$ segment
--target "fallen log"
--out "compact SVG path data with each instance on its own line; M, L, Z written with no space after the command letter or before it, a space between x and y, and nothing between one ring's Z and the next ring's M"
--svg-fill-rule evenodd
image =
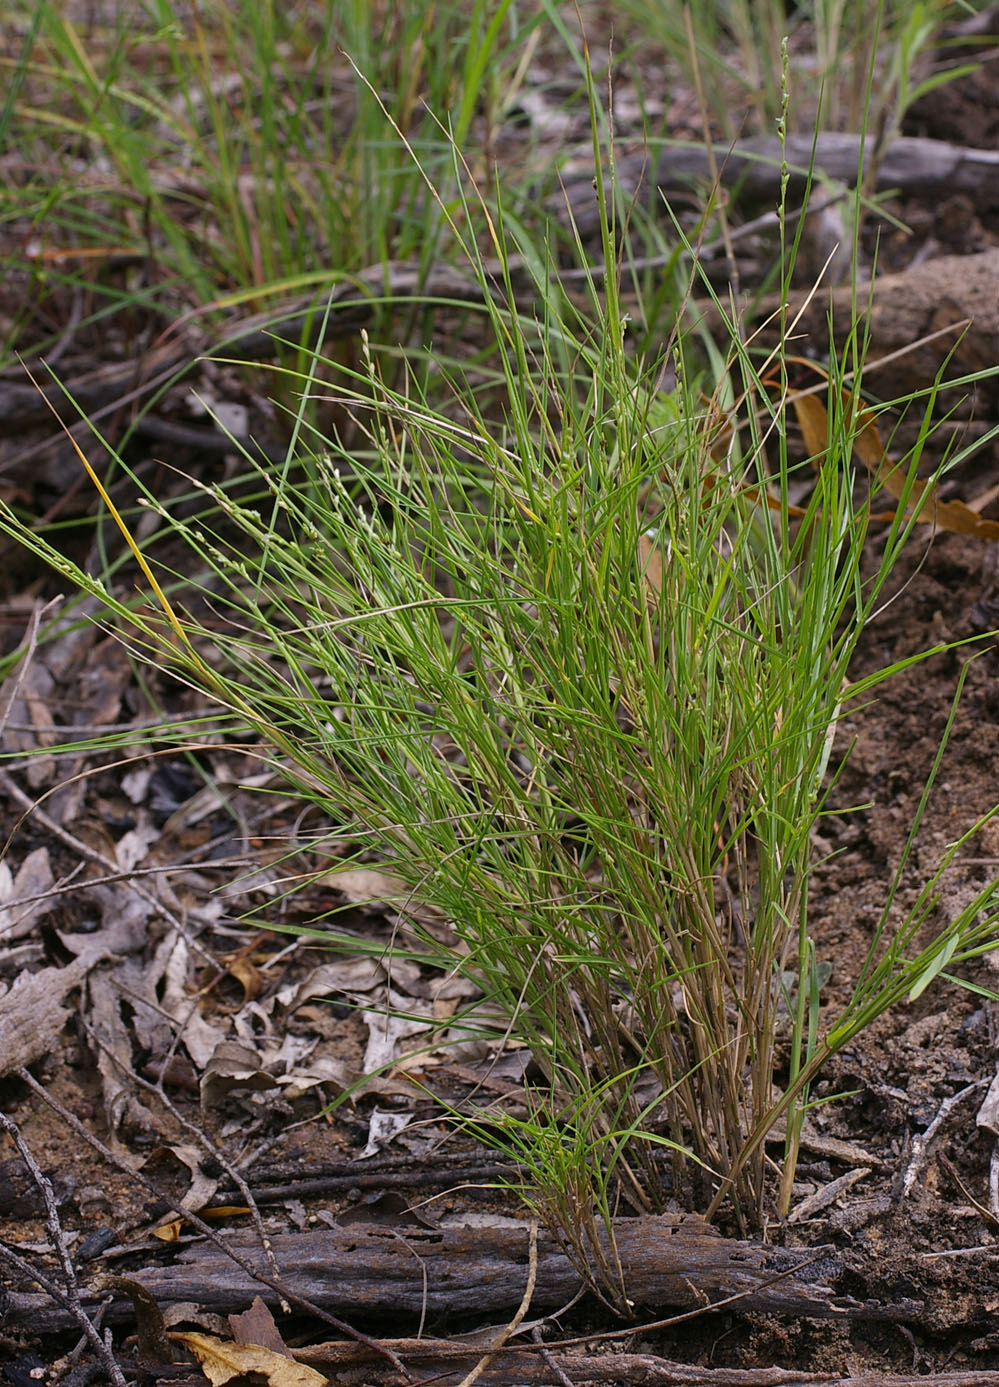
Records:
M455 1226L437 1229L347 1226L272 1237L282 1285L326 1311L368 1323L387 1318L397 1324L401 1316L492 1316L516 1307L524 1293L528 1275L528 1226ZM924 1308L922 1302L907 1300L891 1305L837 1294L833 1285L844 1269L833 1249L791 1250L724 1238L699 1218L662 1216L618 1220L615 1225L616 1242L628 1295L638 1310L702 1310L737 1296L732 1309L805 1317L899 1321L919 1320ZM192 1302L208 1312L231 1313L242 1309L257 1295L273 1307L280 1300L274 1288L263 1287L215 1246L201 1243L184 1248L174 1263L130 1271L165 1310L171 1305ZM581 1277L556 1239L542 1232L538 1242L537 1275L531 1313L554 1309L570 1301L581 1287ZM68 1328L68 1316L41 1295L11 1293L6 1322L39 1332ZM263 1251L253 1237L242 1232L227 1240L263 1275L269 1274ZM131 1316L131 1303L119 1300L110 1310L112 1320Z
M818 176L853 188L864 175L867 193L894 191L909 195L934 196L965 195L984 211L999 205L999 151L960 146L927 138L901 137L891 142L878 155L875 141L853 134L821 132L814 141L812 136L789 135L786 150L791 198L801 194L810 166ZM713 183L716 171L723 188L738 188L741 200L753 202L778 201L782 175L782 150L777 138L755 138L713 147L711 153L702 145L679 141L637 154L620 155L615 161L615 178L624 203L640 194L651 208L690 192L697 184ZM553 215L559 216L568 203L580 235L587 238L600 233L600 212L593 186L592 157L588 151L580 160L582 167L565 175L558 192L549 200Z
M389 262L369 267L332 287L328 298L300 299L252 318L231 322L212 341L206 332L194 332L192 341L166 338L138 363L130 360L67 376L66 391L92 422L102 423L131 404L129 427L158 436L171 427L168 421L137 422L142 402L169 381L176 382L206 354L220 352L247 361L273 356L277 337L296 342L311 327L313 343L356 335L380 304L412 298L471 304L482 303L482 288L470 272L446 265L434 266L425 275L415 263ZM881 288L896 276L876 280L882 308L881 354L918 340L934 328L972 320L958 348L956 366L965 371L992 364L995 342L995 251L931 261L898 286L898 310ZM854 184L861 168L872 173L870 192L891 188L924 195L965 194L983 211L999 206L999 152L919 138L900 138L890 143L872 166L874 151L857 136L823 132L815 144L814 168L837 183ZM711 177L716 166L721 183L752 202L778 199L782 155L776 139L756 139L714 149L714 164L703 146L683 143L616 158L615 176L625 202L641 195L654 206ZM63 394L49 379L40 377L41 393L18 371L0 373L0 438L33 429L50 417L46 400L62 409ZM577 170L568 172L550 203L553 218L563 217L568 204L576 231L586 239L599 233L600 211L592 186L592 159L588 155ZM911 379L929 383L959 333L926 346L919 361L909 359L901 369L902 383L893 382L879 394L903 393ZM787 145L792 197L801 191L812 152L812 137L790 136ZM59 432L4 461L3 470L15 475L22 466L36 467L40 449L62 440ZM510 257L509 271L527 294L534 289L518 256ZM283 447L263 448L249 438L241 441L254 457L283 456ZM216 448L231 450L232 439L205 431ZM828 300L820 293L815 310L823 322ZM906 313L901 304L913 288L916 308ZM941 276L947 276L941 296L934 293ZM716 316L710 304L703 315L710 323ZM499 264L486 266L503 282ZM72 430L85 433L86 426L72 421ZM866 291L861 286L856 300L863 305ZM963 262L952 275L950 260ZM206 440L187 439L202 448Z

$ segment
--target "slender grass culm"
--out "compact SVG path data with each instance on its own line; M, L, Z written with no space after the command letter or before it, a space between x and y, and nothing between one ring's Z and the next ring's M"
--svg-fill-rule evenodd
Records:
M278 470L244 459L259 481L255 503L201 483L201 513L183 518L146 493L162 531L141 547L143 582L166 612L167 623L61 555L0 503L0 524L102 603L103 617L132 649L201 687L260 737L276 768L327 816L330 857L381 866L452 922L455 944L426 933L423 958L473 979L482 998L447 1023L449 1035L483 1034L529 1047L526 1117L486 1109L452 1114L479 1138L514 1153L525 1169L524 1190L595 1288L621 1311L628 1303L612 1240L616 1200L655 1210L671 1199L753 1230L789 1205L802 1116L820 1065L888 1007L999 941L999 892L994 882L935 935L925 929L939 871L899 924L892 913L897 879L850 1001L829 1019L817 1005L823 948L808 926L812 838L838 758L833 742L845 709L902 666L850 683L850 661L916 519L916 469L930 433L935 387L899 406L924 410L915 445L897 464L857 475L852 452L876 427L861 399L862 340L830 365L820 401L796 402L778 355L762 365L731 322L728 349L706 394L694 341L678 330L657 360L633 359L619 290L613 178L591 80L598 195L604 216L603 264L582 307L568 296L548 260L495 203L466 201L446 219L480 284L485 351L466 372L425 348L400 358L366 343L355 367L313 357L306 373L286 377L301 398L297 454ZM309 403L331 393L345 426L322 436L306 422ZM155 566L165 536L185 546L184 576ZM864 554L873 514L892 511L872 566ZM775 1177L763 1141L783 1118L786 1146ZM294 470L307 444L306 481ZM454 186L469 185L456 158Z

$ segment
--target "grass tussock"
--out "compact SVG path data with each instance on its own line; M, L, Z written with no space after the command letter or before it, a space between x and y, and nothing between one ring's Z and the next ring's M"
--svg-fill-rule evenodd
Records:
M622 296L612 159L592 77L588 82L602 232L601 261L571 294L550 253L493 192L477 198L474 159L457 153L481 115L478 96L502 99L485 59L511 60L514 6L476 7L454 46L451 8L394 18L417 67L386 72L368 26L372 6L343 7L356 66L351 133L335 141L321 70L305 66L288 98L292 43L269 8L183 28L162 11L159 53L171 62L163 91L141 94L122 76L131 41L117 35L119 61L99 80L69 25L41 6L31 43L45 44L78 102L66 130L112 144L111 112L142 130L152 112L210 189L218 260L204 257L208 205L176 217L137 135L113 152L114 180L161 228L156 251L204 304L226 285L260 285L300 256L307 215L327 228L309 252L322 260L348 218L356 266L396 255L454 258L479 283L482 351L464 363L431 345L402 351L366 339L353 366L314 352L281 375L291 440L283 467L244 458L256 492L193 482L182 513L146 489L141 503L159 524L140 544L134 518L119 516L146 597L133 602L115 572L87 572L2 502L0 525L93 597L129 648L206 690L261 741L266 756L330 822L329 857L381 866L453 924L452 945L427 931L419 956L473 979L482 997L446 1024L450 1038L483 1035L530 1049L526 1117L481 1110L453 1114L484 1140L513 1152L528 1170L523 1193L561 1235L588 1279L621 1309L628 1302L610 1242L617 1197L654 1210L673 1197L714 1216L724 1205L744 1230L788 1209L803 1116L822 1065L884 1010L999 941L999 894L992 884L936 934L924 928L955 843L907 913L895 911L901 863L851 997L835 1016L819 1009L824 960L808 916L814 833L842 752L836 733L845 711L895 672L892 667L851 683L851 658L912 528L917 469L930 434L936 386L893 406L922 416L913 447L893 468L857 475L853 446L873 425L861 397L864 345L859 329L825 376L805 432L783 349L761 356L734 319L721 349L672 324L656 350L635 351ZM269 164L276 122L299 122L318 151L335 145L352 164L357 203L342 208L319 153L308 166ZM249 22L260 98L252 107L217 81L212 35L235 51ZM864 557L874 514L893 512L873 566ZM775 1176L763 1142L783 1120L785 1139ZM799 243L781 243L781 282L789 284ZM65 179L48 209L75 216ZM452 128L416 116L418 91ZM161 558L165 536L187 556L171 570ZM342 422L321 430L315 405ZM201 75L189 88L181 60Z

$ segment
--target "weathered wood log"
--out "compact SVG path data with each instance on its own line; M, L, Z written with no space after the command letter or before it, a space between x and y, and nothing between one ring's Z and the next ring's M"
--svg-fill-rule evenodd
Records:
M528 1227L385 1228L351 1226L275 1236L272 1240L282 1282L297 1295L350 1320L467 1314L500 1315L520 1303L528 1276ZM809 1317L901 1321L918 1320L924 1308L920 1301L885 1304L838 1295L832 1284L843 1269L832 1249L792 1250L727 1239L696 1217L663 1217L622 1219L615 1223L616 1242L628 1295L637 1308L683 1310L702 1308L738 1295L732 1309ZM145 1286L163 1308L180 1302L194 1302L205 1310L229 1313L240 1310L257 1295L272 1306L279 1301L273 1289L263 1288L214 1246L197 1244L184 1249L173 1264L128 1272ZM555 1308L574 1298L582 1280L556 1239L541 1233L532 1313ZM41 1331L64 1327L66 1316L40 1296L19 1294L11 1297L7 1320ZM232 1238L233 1245L264 1274L267 1265L258 1242L242 1232ZM123 1301L112 1308L119 1320L131 1314L131 1306Z
M472 274L447 265L433 266L425 276L414 263L392 262L371 267L340 283L322 310L303 300L259 316L230 324L214 347L247 361L272 356L277 336L296 341L307 324L326 339L354 335L369 319L376 302L414 296L472 303L481 302L481 289ZM874 170L873 187L925 195L965 193L983 209L999 206L999 151L966 148L928 139L900 138L887 145ZM137 385L135 362L129 361L70 376L68 389L77 402L95 421L152 391L153 387L193 366L199 354L213 349L206 339L196 344L167 341L145 356ZM647 154L621 155L615 162L616 179L626 201L641 193L654 204L663 196L669 198L712 176L711 160L702 145L669 145ZM758 201L776 197L781 176L781 151L775 139L750 139L732 148L718 146L714 152L720 179L728 189L737 186L748 199ZM49 415L44 397L17 372L0 374L0 437L34 427ZM874 154L871 145L862 146L859 136L822 132L815 146L815 167L839 183L854 184L863 159L865 170ZM550 204L553 217L564 216L567 202L576 228L586 238L599 233L599 209L592 187L592 170L587 161L585 170L567 174ZM812 155L812 137L790 136L786 148L793 184L801 185ZM46 379L41 382L44 393L61 407L62 393Z
M871 175L868 192L894 190L911 195L936 196L964 194L984 211L999 205L999 151L959 146L932 139L901 137L888 144L875 165L875 142L856 135L822 131L813 145L813 136L788 136L786 150L792 198L802 190L810 163L823 176L853 188L860 172ZM686 142L667 145L638 154L622 155L615 160L616 182L625 203L640 194L651 207L689 192L696 184L710 183L714 178L712 159L704 146ZM780 190L782 155L777 138L757 138L713 147L713 161L723 188L738 188L742 198L752 202L776 200ZM588 156L584 156L585 169L566 175L558 192L549 199L553 215L560 216L568 202L580 234L585 238L599 233L599 208L593 188Z

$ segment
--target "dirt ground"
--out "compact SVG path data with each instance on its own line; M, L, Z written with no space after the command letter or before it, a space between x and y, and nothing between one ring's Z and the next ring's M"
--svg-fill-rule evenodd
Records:
M0 771L0 810L7 849L0 875L0 976L15 1001L26 977L47 978L49 990L17 1002L18 1032L0 1031L20 1058L0 1080L0 1106L50 1180L66 1245L84 1289L99 1275L169 1264L200 1235L169 1221L171 1203L194 1211L223 1206L219 1228L251 1227L234 1169L256 1196L263 1228L272 1235L340 1227L441 1227L463 1220L527 1220L490 1153L459 1144L427 1091L416 1094L403 1064L331 1114L325 1105L406 1043L377 1013L388 984L428 1021L458 1001L416 970L387 980L381 964L330 955L294 931L347 901L317 883L289 895L285 881L321 826L278 792L260 797L241 787L262 776L259 763L215 735L201 752L96 766L84 750L73 762L15 759ZM713 1374L788 1369L832 1379L886 1375L999 1374L999 1004L945 980L875 1024L828 1068L809 1119L789 1223L767 1230L774 1246L834 1253L838 1294L874 1306L917 1306L910 1314L820 1318L729 1308L598 1351L648 1356L701 1369L701 1378L641 1378L608 1360L602 1381L723 1381ZM940 744L962 671L966 681L923 826L904 872L896 909L905 908L948 846L999 801L999 548L991 537L933 531L920 527L859 650L856 675L947 642L965 643L910 667L842 725L839 748L855 743L819 833L811 910L818 955L832 964L821 998L831 1015L850 995ZM911 314L938 266L921 328L977 316L952 373L999 361L999 191L988 196L905 194L888 207L910 230L871 218L864 241L898 283L898 313L878 320L874 356L896 351L915 332ZM196 695L133 665L97 628L82 626L37 649L23 685L12 687L5 751L15 753L147 717L150 685L175 716L198 707ZM75 1387L101 1373L94 1349L63 1319L43 1319L44 1294L6 1264L1 1306L17 1303L0 1328L0 1360L11 1385L67 1374ZM32 457L42 435L4 428L2 487L42 515L73 515L87 506L70 453L56 445ZM912 111L904 133L990 151L999 148L994 56L982 76L939 89ZM0 1152L0 1238L33 1267L59 1281L42 1193L8 1131ZM427 1065L428 1085L445 1100L515 1091L524 1067L515 1054L499 1065L470 1049ZM3 652L24 641L32 611L60 588L29 556L6 548L0 569ZM999 870L999 819L963 846L929 921L952 918ZM980 502L985 519L999 518L999 448L994 441L947 481L947 496ZM150 474L164 462L213 476L231 464L180 435L132 442ZM999 388L956 391L947 436L973 440L999 421ZM871 379L872 392L928 384L949 343L905 356ZM397 903L363 904L377 890L359 880L354 907L338 923L386 940L398 920ZM383 1305L359 1326L378 1337L415 1336L420 1320ZM592 1299L558 1317L559 1333L594 1333L614 1326ZM999 960L983 957L958 970L979 989L999 989ZM334 1373L336 1381L392 1382L393 1368L373 1364ZM129 1374L163 1376L139 1345L120 1349ZM448 1336L478 1327L472 1313L428 1322L426 1332ZM190 1304L175 1322L219 1332L219 1315ZM526 1370L494 1364L482 1381L521 1382ZM252 412L258 401L231 377L215 377ZM285 1341L317 1331L299 1307ZM530 1381L601 1381L591 1363L586 1377L533 1376ZM62 1110L49 1107L18 1071L23 1067ZM118 1165L87 1144L71 1119L94 1135ZM874 565L883 527L869 541Z

